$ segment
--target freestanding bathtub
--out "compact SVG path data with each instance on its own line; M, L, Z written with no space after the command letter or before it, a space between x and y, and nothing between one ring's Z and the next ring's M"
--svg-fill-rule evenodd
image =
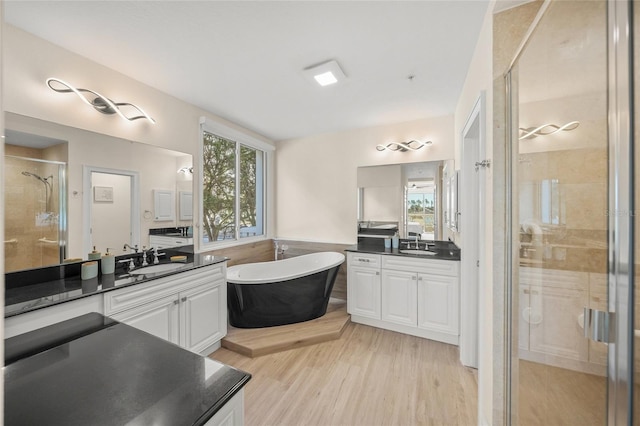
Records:
M227 302L230 325L240 328L258 328L297 323L317 318L325 314L332 289L339 269L345 258L343 254L335 252L320 252L277 261L246 264L229 267L227 271Z

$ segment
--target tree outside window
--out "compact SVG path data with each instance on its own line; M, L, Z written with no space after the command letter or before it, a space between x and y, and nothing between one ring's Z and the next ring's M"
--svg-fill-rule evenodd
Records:
M204 242L210 242L232 240L263 234L263 210L262 206L263 190L262 180L264 155L262 151L241 145L236 142L205 131L203 138L203 214Z

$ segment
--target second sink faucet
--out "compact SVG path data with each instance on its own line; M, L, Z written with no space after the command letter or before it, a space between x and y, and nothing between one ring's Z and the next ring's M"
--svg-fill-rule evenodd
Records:
M139 250L137 245L135 245L135 247L130 246L128 243L125 243L123 249L123 251L126 251L127 249L134 250L135 253L138 253L138 249Z

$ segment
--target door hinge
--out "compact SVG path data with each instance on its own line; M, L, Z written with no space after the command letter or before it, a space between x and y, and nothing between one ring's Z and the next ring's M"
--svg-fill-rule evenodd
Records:
M611 343L611 339L614 335L613 330L615 312L602 311L586 307L584 307L584 336L594 341L599 342Z
M475 170L478 171L480 167L485 168L489 168L491 163L491 161L490 159L486 159L475 163Z

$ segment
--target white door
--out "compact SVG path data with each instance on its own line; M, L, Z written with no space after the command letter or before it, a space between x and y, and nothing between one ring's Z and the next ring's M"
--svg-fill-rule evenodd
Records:
M410 326L416 326L417 322L417 273L409 272L383 270L381 286L382 288L382 304L381 309L382 320Z
M219 313L226 312L226 309L220 309L223 301L222 285L214 286L209 284L189 290L180 293L181 340L180 344L184 347L194 352L199 352L224 337L226 326L226 315L223 319ZM226 297L224 302L226 305Z
M176 344L180 344L179 331L179 300L177 294L151 302L142 305L111 316L112 318L158 337Z
M348 309L350 314L376 319L381 319L381 279L379 270L350 266L348 271L349 275L348 282Z
M457 277L444 276L425 274L418 274L418 327L425 329L452 334L458 334L458 306Z

